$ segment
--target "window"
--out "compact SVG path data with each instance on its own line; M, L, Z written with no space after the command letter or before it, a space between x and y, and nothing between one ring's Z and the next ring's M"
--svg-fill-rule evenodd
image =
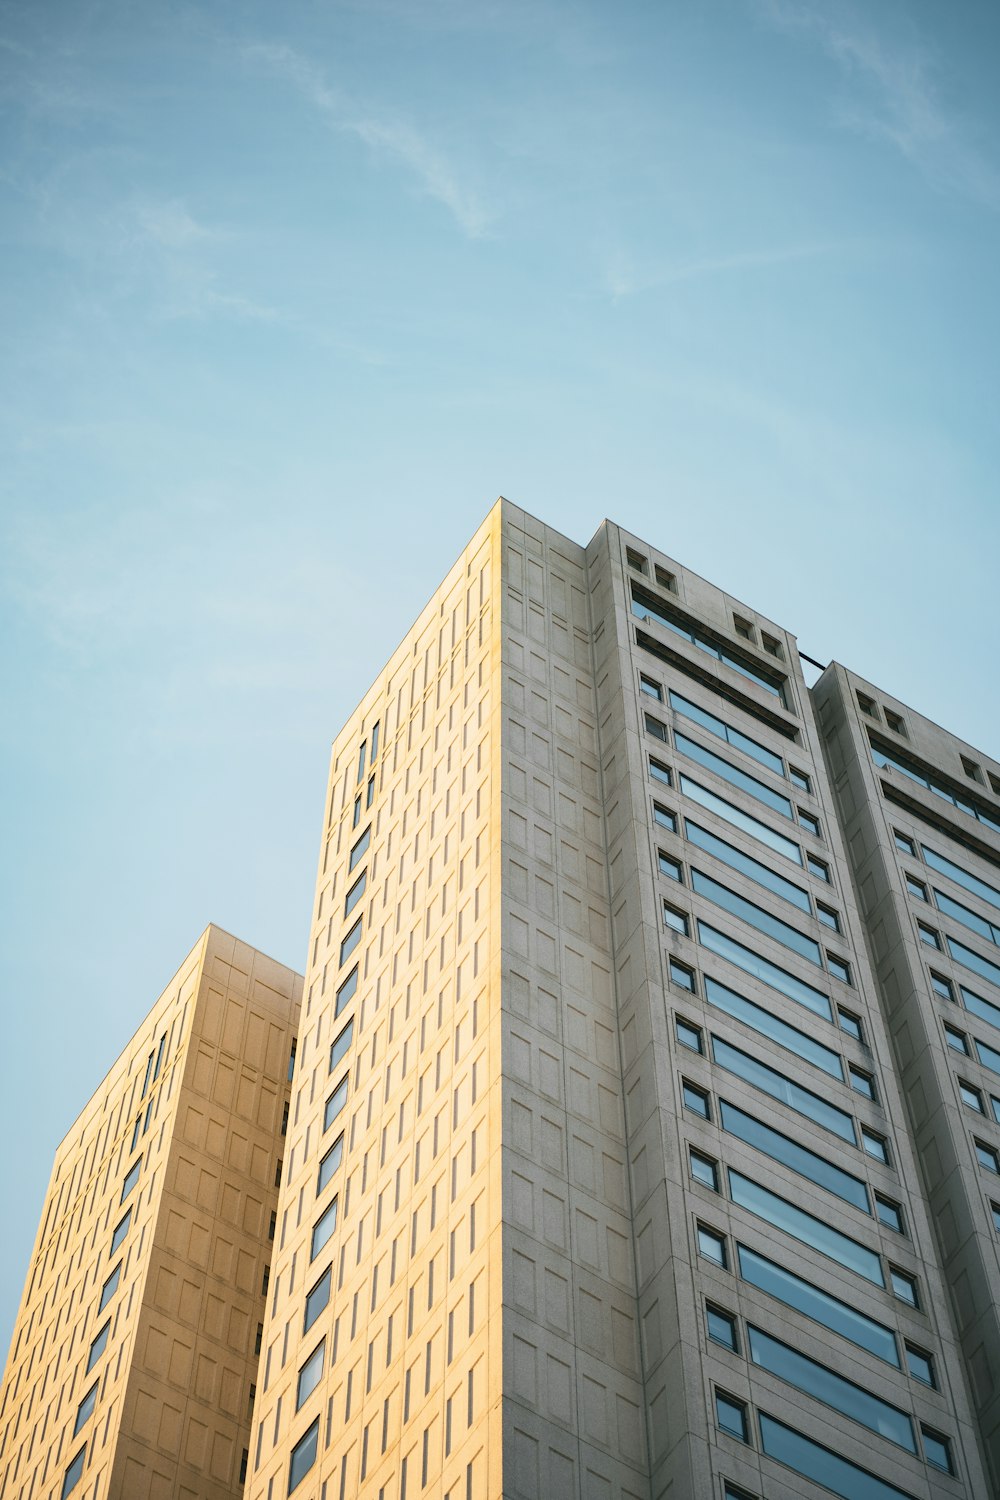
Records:
M810 873L826 883L830 883L830 875L828 866L821 860L810 853L807 856L807 866Z
M366 809L370 809L374 803L376 784L376 778L372 774L367 784L367 789L365 803Z
M371 743L370 764L373 765L377 759L379 751L380 729L380 721L376 721L373 727L371 735Z
M295 1062L297 1050L297 1039L293 1038L291 1044L287 1072L286 1081L291 1082L294 1076Z
M905 1345L908 1372L912 1377L935 1389L936 1383L933 1358L930 1353L908 1342Z
M853 1117L818 1094L799 1085L775 1068L760 1061L714 1034L710 1034L712 1057L717 1065L739 1077L796 1112L812 1120L851 1145L856 1146Z
M668 786L672 785L672 780L671 773L668 767L664 765L653 757L649 757L649 769L651 776L655 779Z
M86 1444L74 1457L65 1473L61 1493L61 1500L65 1499L76 1486L83 1472L86 1454Z
M953 861L923 844L921 848L926 863L932 868L945 875L994 906L1000 908L1000 890Z
M282 1117L280 1129L281 1136L287 1135L287 1130L290 1108L290 1101L286 1099L283 1104Z
M153 1115L154 1107L157 1101L156 1095L149 1099L145 1112L143 1126L143 1134L147 1133Z
M906 1412L836 1372L819 1361L806 1356L781 1340L748 1323L746 1332L751 1360L754 1364L786 1381L792 1386L914 1455L917 1447L911 1419Z
M835 978L848 985L852 985L852 979L850 965L827 949L826 956L828 970Z
M890 1282L893 1293L897 1299L916 1309L920 1306L916 1278L899 1268L890 1266Z
M658 864L660 873L678 882L683 884L683 870L680 862L659 850L658 855Z
M357 991L359 972L357 965L339 987L336 994L335 1015L338 1017Z
M626 548L626 555L628 566L638 572L644 575L647 573L647 558L632 548Z
M1000 1074L1000 1052L982 1042L976 1037L975 1042L976 1052L980 1063L995 1072Z
M114 1230L109 1254L113 1255L121 1245L127 1235L130 1226L132 1214L132 1209L130 1208L116 1226Z
M650 734L664 743L669 743L667 726L653 716L648 713L644 715L644 721L646 732Z
M977 934L995 945L1000 946L1000 923L989 921L962 903L955 900L934 886L933 891L937 907L943 913L950 916Z
M86 1369L86 1374L93 1368L104 1352L108 1341L111 1325L109 1320L102 1327L91 1344Z
M336 1227L339 1199L335 1197L321 1216L314 1226L311 1241L311 1251L310 1260L314 1260L321 1250L329 1240Z
M684 1107L708 1121L711 1117L710 1100L707 1092L686 1080L682 1080L682 1094Z
M751 622L739 616L734 614L733 621L735 633L742 638L752 642L755 640L755 633Z
M146 1067L142 1091L139 1098L144 1098L151 1082L152 1072L156 1053L152 1052L149 1055Z
M979 1089L964 1081L959 1078L958 1083L961 1100L966 1107L980 1114L984 1113L983 1099Z
M679 779L682 793L704 808L715 813L734 827L801 867L803 862L801 850L794 841L778 833L762 822L682 773Z
M963 984L959 988L965 1008L995 1027L1000 1028L1000 1008L992 1003L983 999L968 989Z
M288 1493L291 1494L315 1463L318 1449L319 1419L317 1418L292 1450L289 1469Z
M761 636L763 648L767 653L779 659L783 657L783 649L781 644L777 639L762 631Z
M664 902L663 907L663 917L665 925L674 931L684 936L689 936L689 923L686 914Z
M157 1080L160 1074L163 1060L167 1037L166 1031L160 1038L153 1074L153 1083Z
M887 1141L884 1137L866 1126L861 1125L861 1135L863 1148L866 1153L883 1164L888 1165L890 1160Z
M983 1169L994 1174L1000 1174L1000 1157L994 1148L979 1140L974 1138L974 1143L978 1162Z
M259 1355L261 1351L263 1331L263 1323L258 1321L255 1339L254 1354Z
M353 870L367 851L369 847L371 838L371 826L370 824L351 848L348 868L349 872Z
M709 976L704 977L705 994L710 1003L819 1070L842 1082L844 1075L839 1053L815 1040L804 1032L775 1016L764 1007L743 997Z
M702 1030L678 1015L675 1019L675 1030L677 1039L680 1044L699 1054L703 1052Z
M367 870L365 870L349 889L345 898L344 917L348 916L360 900L365 892L367 881Z
M904 722L901 716L894 711L889 709L883 705L883 709L886 725L893 732L905 736L906 732Z
M261 1290L261 1297L266 1296L268 1290L271 1271L270 1262L263 1267Z
M913 840L898 830L894 829L893 831L896 848L901 852L911 857L916 857L916 847Z
M730 647L716 642L709 634L674 607L667 604L633 582L631 586L632 599L631 608L633 615L643 621L651 621L662 626L690 642L711 657L722 662L747 679L754 681L784 704L784 696L780 681Z
M346 960L358 945L361 939L362 929L362 919L360 917L344 938L340 947L339 964L342 966Z
M754 1250L738 1243L737 1258L739 1273L742 1279L823 1327L899 1369L900 1363L895 1336L890 1328Z
M922 923L917 922L918 930L921 941L928 946L938 950L942 949L940 937L937 931Z
M330 1265L306 1296L303 1333L307 1332L328 1304L330 1298L332 1274L332 1267Z
M134 1152L140 1137L142 1117L141 1111L136 1117L134 1124L130 1146L130 1152Z
M800 1176L865 1213L870 1213L867 1188L862 1180L830 1162L812 1150L727 1101L719 1099L719 1113L723 1130Z
M848 1069L850 1083L853 1090L869 1100L876 1101L876 1094L874 1080L872 1075L853 1064L849 1062Z
M764 1453L844 1500L912 1500L911 1494L897 1487L764 1412L759 1411L758 1418L762 1446Z
M745 753L778 776L784 777L785 771L784 763L781 757L756 740L670 689L669 696L670 706L677 714L690 720L733 747Z
M730 913L780 944L803 957L818 967L822 966L819 945L800 930L740 895L733 890L696 869L691 868L691 887L721 909Z
M691 1177L714 1192L719 1192L718 1170L716 1161L689 1147L689 1160Z
M757 1500L757 1497L740 1487L730 1482L726 1481L724 1485L723 1500Z
M297 1387L297 1397L296 1410L299 1410L318 1384L322 1375L325 1352L325 1339L319 1344L299 1371Z
M684 821L685 835L689 842L712 855L731 868L746 876L760 886L772 892L807 914L812 915L810 901L806 890L769 867L686 817Z
M319 1175L316 1181L316 1192L317 1198L339 1167L344 1157L344 1137L339 1135L319 1164Z
M878 1286L884 1286L881 1261L878 1255L856 1240L733 1169L727 1168L732 1201L799 1242L809 1246L853 1273Z
M725 1237L704 1225L697 1225L698 1254L723 1269L727 1268L728 1262Z
M120 1200L121 1203L129 1196L136 1186L139 1180L141 1169L142 1158L140 1157L131 1167L124 1180Z
M716 953L782 995L827 1021L834 1020L829 1001L823 992L761 955L698 918L698 941L712 953Z
M878 719L878 711L874 700L869 696L861 692L856 690L856 696L859 707L866 716L876 719Z
M964 1033L945 1022L944 1029L945 1039L949 1048L963 1055L968 1055L969 1051L967 1038Z
M955 1473L951 1452L950 1443L948 1438L921 1423L921 1430L924 1446L924 1452L927 1463L949 1474Z
M747 793L759 802L790 820L793 818L792 805L789 799L758 779L678 731L675 731L675 745L678 751L705 768L713 772L731 785Z
M239 1474L239 1483L244 1483L247 1472L249 1456L249 1449L245 1448L242 1451Z
M333 1071L346 1054L352 1044L354 1024L353 1016L331 1044L329 1060L329 1071Z
M658 682L646 675L640 673L639 681L641 692L659 702L662 702L662 690L661 686Z
M654 819L658 825L667 829L672 832L676 833L677 829L677 820L675 814L659 804L654 803L653 807Z
M353 811L352 826L357 827L360 821L362 808L362 799L360 793L355 797Z
M863 1042L863 1033L860 1018L848 1010L837 1007L837 1018L840 1029L859 1043Z
M927 887L919 880L911 874L907 872L905 877L907 889L909 893L913 898L926 903L928 899Z
M273 1241L276 1229L276 1210L272 1210L270 1214L268 1233L268 1238Z
M718 1344L738 1353L737 1321L735 1317L710 1303L706 1303L706 1323L708 1338Z
M676 576L671 572L655 563L654 568L655 580L659 586L674 594L678 593Z
M905 1233L902 1210L900 1205L876 1192L875 1197L876 1211L878 1219L882 1225L901 1235Z
M951 980L931 970L930 975L931 985L934 992L939 998L951 1003L955 1003L954 989Z
M743 1443L749 1443L747 1407L745 1403L716 1389L715 1395L716 1417L719 1428Z
M324 1131L328 1129L334 1120L344 1107L348 1096L349 1079L346 1074L334 1091L327 1100L324 1115Z
M939 777L934 774L925 772L918 763L896 751L888 752L873 742L871 746L872 758L877 766L896 770L909 779L924 787L970 816L977 819L995 830L1000 831L1000 820L983 806L968 799L964 793L958 794Z
M120 1280L122 1268L122 1263L120 1261L103 1285L98 1311L99 1314L108 1304L117 1290Z
M835 932L840 933L841 929L838 912L818 902L816 904L816 914L818 919L821 923Z
M692 993L696 992L696 982L694 972L687 966L670 957L668 961L669 976L672 983L685 990Z
M809 793L812 791L810 778L807 774L789 765L789 777L793 785L799 789Z
M999 1235L1000 1233L1000 1204L991 1200L990 1207L994 1228Z
M78 1407L74 1430L74 1437L89 1419L95 1409L98 1391L99 1382L95 1381L83 1398Z
M819 819L809 812L797 807L798 822L805 830L817 838L821 837L821 827Z

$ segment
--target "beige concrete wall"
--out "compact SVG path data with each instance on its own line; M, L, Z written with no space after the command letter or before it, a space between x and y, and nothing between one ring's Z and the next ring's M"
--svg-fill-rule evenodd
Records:
M244 1290L237 1264L267 1258L261 1231L276 1200L274 1107L285 1082L301 982L297 976L216 928L207 929L61 1144L55 1163L0 1399L0 1492L16 1500L60 1496L67 1467L82 1449L86 1462L72 1493L88 1499L194 1496L225 1500L240 1493L239 1462L249 1426L245 1398L256 1367L254 1339L263 1304L253 1278ZM238 1261L231 1274L212 1261L211 1252L227 1238ZM120 1261L121 1278L103 1313L97 1310L103 1285ZM74 1436L80 1401L96 1383L94 1410ZM107 1346L87 1372L90 1344L107 1321ZM139 1182L123 1203L119 1200L126 1173L141 1160ZM119 1248L111 1255L112 1233L130 1208L132 1218ZM224 1211L238 1193L243 1215L228 1226ZM239 1083L228 1098L220 1082L226 1068ZM218 1067L206 1097L206 1059ZM236 1143L244 1139L254 1147L244 1160ZM165 1038L160 1073L154 1076L161 1038ZM214 1360L219 1378L206 1378ZM151 1056L150 1084L142 1090ZM250 1201L260 1206L246 1219Z
M499 1497L501 1493L501 1035L499 890L500 832L500 508L491 513L334 743L273 1270L247 1489L249 1500L273 1500L288 1493L290 1455L316 1425L316 1455L295 1493L303 1497ZM297 1411L298 1374L322 1342L322 1374ZM305 1300L329 1269L330 1301L305 1333ZM338 1202L336 1230L314 1258L312 1232L335 1197ZM329 1182L319 1190L318 1163L342 1133L344 1158ZM349 1093L341 1113L324 1129L327 1102L346 1075ZM353 1042L331 1072L330 1045L353 1017ZM357 991L337 1015L337 991L357 964ZM361 941L341 964L340 945L360 917ZM345 915L346 895L364 873L364 897ZM351 870L351 850L367 829L370 842ZM373 766L370 749L376 721L381 743ZM357 773L361 743L366 745L365 768Z

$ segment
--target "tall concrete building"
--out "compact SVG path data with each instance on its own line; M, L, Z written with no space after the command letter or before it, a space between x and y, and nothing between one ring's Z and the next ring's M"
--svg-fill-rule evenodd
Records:
M58 1148L0 1396L0 1496L13 1500L224 1500L240 1494L246 1461L277 1194L291 1054L301 996L301 977L217 928L206 929Z
M997 1493L998 1117L987 1074L999 1064L1000 970L989 955L1000 875L1000 768L832 666L809 693L792 635L608 522L584 548L501 500L334 741L246 1493L250 1500L538 1500L779 1500L835 1494L847 1500L971 1500Z
M186 1063L165 1029L176 981L62 1148L18 1326L0 1421L0 1469L11 1497L238 1496L254 1500L859 1500L980 1500L1000 1493L1000 766L836 665L807 689L794 636L610 522L584 548L500 500L334 741L292 1080L285 1071L298 996L295 977L237 945L188 961L189 993L240 970L238 994L192 1010ZM131 1196L127 1194L149 1107L148 1058L162 1095L169 1064L184 1071ZM279 994L265 1047L257 979ZM107 1284L123 1313L102 1332Z

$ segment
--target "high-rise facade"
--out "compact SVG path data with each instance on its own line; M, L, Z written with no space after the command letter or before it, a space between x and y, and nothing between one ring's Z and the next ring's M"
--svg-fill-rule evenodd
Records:
M0 1493L8 1500L57 1500L71 1495L98 1500L228 1500L241 1493L271 1251L291 1055L301 996L301 977L214 926L208 928L178 970L57 1150L0 1397Z
M178 1403L168 1347L129 1334L146 1382L121 1398L143 1453L122 1491L101 1489L101 1464L120 1474L112 1427L88 1450L79 1497L240 1494L243 1446L249 1500L735 1500L981 1500L1000 1491L1000 766L835 664L807 688L794 636L610 522L585 548L500 500L334 741L293 1073L268 1064L282 1112L257 1121L270 1172L284 1158L272 1225L241 1220L261 1275L255 1399L223 1425ZM172 1238L174 1286L207 1308L215 1229L235 1211L197 1184L223 1154L221 1064L206 1065L173 1134L203 1233ZM21 1424L13 1484L57 1453L30 1495L58 1496L75 1444ZM17 1400L44 1378L30 1283L7 1374ZM151 1458L174 1452L189 1466L173 1480ZM150 1050L142 1034L114 1097ZM0 1464L15 1463L0 1411ZM191 1382L200 1348L182 1334ZM186 1450L193 1421L214 1435ZM189 1398L218 1403L222 1381Z
M838 667L807 690L793 636L610 523L584 548L500 501L334 742L247 1487L248 1500L536 1499L769 1500L834 1493L851 1500L989 1496L996 1491L996 1164L1000 1133L987 1077L1000 994L987 994L997 877L1000 768L896 706L870 741ZM908 873L951 897L935 894L941 973L955 999L939 1003L906 884ZM924 871L895 857L888 783L933 808L937 841L904 822ZM898 738L915 766L959 789L949 806L877 759ZM961 755L980 768L965 794L988 821L962 813ZM978 1010L951 964L974 966ZM968 878L927 868L931 846ZM968 1037L959 1059L944 1022Z

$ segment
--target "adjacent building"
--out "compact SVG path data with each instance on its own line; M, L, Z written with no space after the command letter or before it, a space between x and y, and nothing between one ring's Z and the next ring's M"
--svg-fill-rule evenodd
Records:
M12 1349L0 1418L0 1489L14 1497L245 1497L261 1500L757 1500L981 1500L1000 1491L1000 766L836 664L808 688L793 635L609 522L584 547L500 500L333 742L301 1010L297 977L211 928L60 1150Z
M301 995L302 977L211 925L196 944L64 1139L56 1156L0 1397L0 1493L8 1500L76 1495L103 1500L229 1500L242 1492L283 1147L289 1071Z

